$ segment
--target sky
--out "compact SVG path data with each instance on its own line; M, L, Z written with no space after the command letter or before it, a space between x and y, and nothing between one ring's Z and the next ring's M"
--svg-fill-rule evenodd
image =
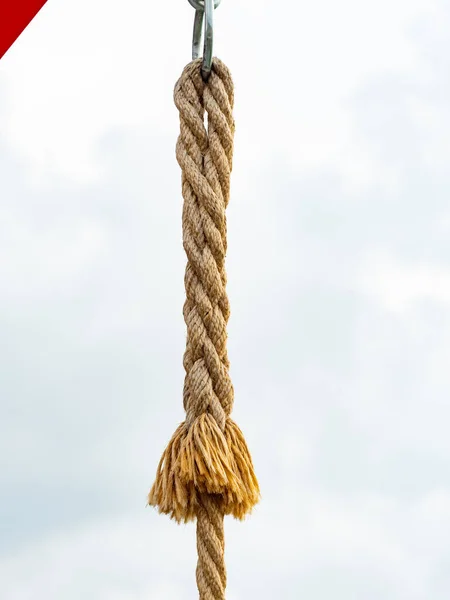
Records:
M230 67L235 83L236 137L228 221L229 352L235 393L234 418L246 435L262 490L262 501L244 523L226 518L227 599L348 600L447 600L450 593L450 210L450 5L444 0L410 0L287 2L223 0L215 15L215 53ZM194 11L188 2L50 0L0 62L0 330L0 578L4 600L187 600L195 597L195 524L179 526L145 504L162 451L183 416L182 398L185 327L183 317L185 255L182 247L180 172L174 156L179 119L172 99L173 87L189 57Z

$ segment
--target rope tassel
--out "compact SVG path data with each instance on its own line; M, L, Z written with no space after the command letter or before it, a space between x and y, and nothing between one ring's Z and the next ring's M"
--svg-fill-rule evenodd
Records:
M197 518L197 545L199 556L197 579L201 599L215 600L224 598L226 578L223 556L223 516L228 513L242 520L259 500L259 488L249 451L241 430L230 418L234 399L234 392L229 373L226 326L229 318L229 304L226 292L225 256L227 247L225 210L229 200L234 130L233 108L234 94L230 72L222 62L214 58L209 79L205 82L201 75L201 59L194 60L186 66L174 89L174 100L180 114L180 132L175 153L182 171L183 217L183 244L188 259L185 276L186 299L183 312L187 328L187 339L184 357L185 378L183 400L187 418L177 429L164 452L158 467L155 482L148 496L148 503L181 523ZM205 111L207 115L207 128L204 122Z
M230 514L239 519L243 519L258 501L259 497L258 483L254 473L250 454L241 430L231 419L227 419L225 432L221 431L211 414L204 413L189 427L185 422L177 429L165 451L159 465L155 481L148 498L149 504L158 507L160 512L167 514L179 522L186 522L194 519L197 515L200 495L205 493L219 496L216 500L223 514Z

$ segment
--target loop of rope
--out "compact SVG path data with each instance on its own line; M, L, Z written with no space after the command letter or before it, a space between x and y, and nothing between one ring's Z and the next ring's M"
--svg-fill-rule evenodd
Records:
M174 99L180 114L180 135L177 142L176 155L182 171L182 190L184 199L183 220L183 243L188 259L185 277L186 299L183 312L187 328L187 342L184 360L186 375L184 389L184 404L189 424L204 412L210 412L223 432L226 419L232 409L234 393L228 370L229 364L226 346L226 328L229 315L229 305L225 287L226 218L225 210L229 200L229 184L233 145L234 122L232 114L233 92L231 77L225 66L216 59L208 83L203 82L198 68L199 62L194 60L185 70L175 88ZM208 130L203 120L205 110L208 118Z

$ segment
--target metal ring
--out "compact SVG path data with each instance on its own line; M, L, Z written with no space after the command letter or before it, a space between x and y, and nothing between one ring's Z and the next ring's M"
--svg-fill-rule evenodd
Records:
M196 9L197 10L204 11L204 0L188 0L192 7ZM214 9L215 9L220 5L221 1L222 0L214 0Z
M205 17L205 24L204 43L202 67L202 78L206 81L210 74L212 65L213 45L213 17L214 9L220 4L221 0L193 0L187 0L196 10L194 22L192 46L192 59L194 60L200 56L200 50L202 35L203 20Z

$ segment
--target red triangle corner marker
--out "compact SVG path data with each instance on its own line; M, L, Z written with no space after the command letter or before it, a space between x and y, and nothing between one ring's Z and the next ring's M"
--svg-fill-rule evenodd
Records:
M0 0L0 59L15 41L39 11L43 7L47 0Z

